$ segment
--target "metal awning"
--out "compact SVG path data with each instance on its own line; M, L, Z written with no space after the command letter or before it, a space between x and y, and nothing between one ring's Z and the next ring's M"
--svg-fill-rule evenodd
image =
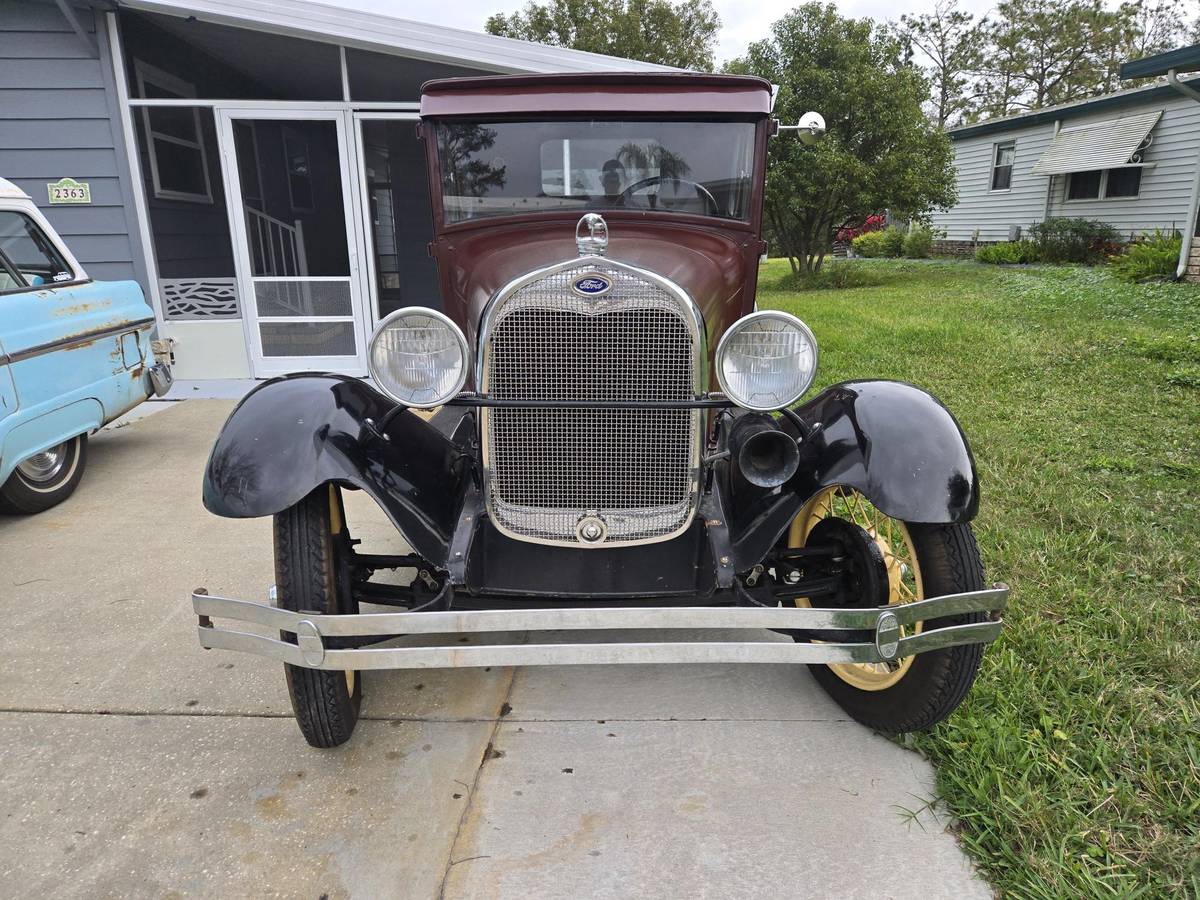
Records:
M1130 158L1150 133L1161 116L1163 111L1159 110L1065 128L1059 131L1031 171L1036 175L1053 175L1117 167L1129 164Z

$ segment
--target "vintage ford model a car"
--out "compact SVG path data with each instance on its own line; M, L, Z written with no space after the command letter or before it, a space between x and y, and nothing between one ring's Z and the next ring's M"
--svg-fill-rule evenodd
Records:
M201 644L282 659L299 727L311 744L332 747L350 737L362 698L362 670L381 668L648 662L764 662L809 664L822 686L858 721L891 733L926 728L953 712L974 680L984 644L999 635L1007 588L987 588L970 524L980 502L972 453L954 417L933 396L909 384L874 380L837 384L797 407L816 375L817 340L799 318L755 307L767 142L777 128L766 81L735 76L614 74L451 79L424 86L420 129L428 154L441 296L382 319L369 347L373 385L341 375L297 374L264 383L242 400L219 435L205 474L204 503L217 516L274 516L275 604L193 594ZM392 556L356 552L341 502L343 490L363 490L382 508L410 549ZM526 643L461 642L500 632L532 632ZM381 569L416 572L408 586L374 581ZM562 637L580 629L602 630L610 639L577 644ZM280 638L213 623L215 618L280 630ZM798 127L807 142L824 127L812 113ZM651 629L655 637L630 641L619 629ZM400 607L404 611L359 613L361 603ZM766 628L794 639L762 640Z

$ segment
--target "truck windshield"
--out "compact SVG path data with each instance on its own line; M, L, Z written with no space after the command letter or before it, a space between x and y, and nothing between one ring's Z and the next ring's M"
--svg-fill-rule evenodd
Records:
M436 125L445 223L452 224L480 218L542 212L622 209L707 216L735 220L748 220L753 181L755 124L739 122L581 120L577 121L523 122L442 121Z

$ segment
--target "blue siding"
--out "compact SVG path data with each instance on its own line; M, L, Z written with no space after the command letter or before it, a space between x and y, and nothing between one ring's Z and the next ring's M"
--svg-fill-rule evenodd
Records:
M0 175L14 182L32 197L86 269L94 278L136 278L146 284L145 268L132 240L134 221L128 194L128 167L112 83L111 67L102 13L81 7L76 12L95 44L89 47L72 29L55 4L44 2L0 2ZM93 203L86 206L50 206L46 184L69 176L90 183Z

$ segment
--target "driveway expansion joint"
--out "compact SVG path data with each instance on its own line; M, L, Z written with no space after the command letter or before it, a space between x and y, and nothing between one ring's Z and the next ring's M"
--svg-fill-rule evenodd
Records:
M484 858L488 855L477 855L454 860L454 851L465 824L471 812L474 799L485 766L490 759L494 758L494 743L502 722L507 721L506 716L511 708L509 701L512 695L516 679L516 670L511 667L508 671L509 679L505 692L500 704L496 708L496 713L492 721L492 727L475 773L470 785L467 789L463 809L450 842L437 896L439 900L444 900L451 869L458 864L475 859Z
M588 718L513 718L509 716L489 717L443 717L381 716L359 715L359 721L446 724L477 724L502 722L508 724L578 724L597 723L692 724L783 723L806 724L838 724L853 722L847 717L608 717L603 720ZM256 719L290 719L294 717L290 711L274 712L239 712L194 710L144 710L114 709L94 710L74 708L28 707L0 707L0 714L22 714L107 717L134 717Z

